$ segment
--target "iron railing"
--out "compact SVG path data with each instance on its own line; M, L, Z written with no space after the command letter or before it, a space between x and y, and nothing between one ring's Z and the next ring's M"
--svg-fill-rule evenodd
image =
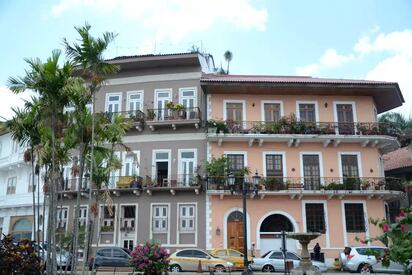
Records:
M174 110L166 108L160 109L148 109L147 112L146 117L146 121L165 121L176 120L180 121L189 120L200 120L201 115L200 114L200 109L197 107L191 107L189 108L185 108L181 110Z
M234 184L230 186L228 177L224 176L220 177L207 177L207 190L220 190L241 191L244 185L248 190L269 191L294 190L378 190L404 191L403 185L400 179L396 178L372 177L294 177L260 177L257 185L253 183L255 179L252 177L235 177Z
M112 112L107 112L99 113L104 116L109 120L111 121L113 120L115 116L119 115L123 115L123 116L132 120L135 122L143 122L145 119L145 115L142 111L138 110L132 110L128 111L124 111Z
M196 174L177 174L179 175L159 176L147 176L143 177L137 176L111 176L107 178L98 179L103 185L107 185L111 189L126 189L128 188L133 189L166 188L182 188L200 186L202 181L201 177ZM61 182L61 191L76 191L79 183L79 177L74 177L72 178L64 178ZM83 178L82 184L81 191L86 191L89 187L90 178Z
M352 123L334 122L314 122L294 121L282 120L278 122L256 121L228 121L209 121L207 125L209 133L251 134L301 134L324 135L385 135L399 137L402 132L396 124L389 123L369 122L356 122Z

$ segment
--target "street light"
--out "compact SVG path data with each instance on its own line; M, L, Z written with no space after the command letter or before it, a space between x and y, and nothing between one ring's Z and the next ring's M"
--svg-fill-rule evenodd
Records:
M253 273L252 271L248 269L248 258L247 237L247 211L246 196L248 192L253 192L258 193L258 186L260 182L261 177L258 175L258 171L256 170L255 174L252 178L252 183L250 183L246 182L246 177L243 181L242 186L242 193L243 215L243 230L244 234L243 239L243 246L244 254L243 252L244 269L242 273L243 274L249 274ZM254 189L250 189L246 187L251 185L252 184Z
M231 194L235 193L234 192L235 179L236 179L234 174L231 170L228 175L227 181L228 179L228 185L230 189Z

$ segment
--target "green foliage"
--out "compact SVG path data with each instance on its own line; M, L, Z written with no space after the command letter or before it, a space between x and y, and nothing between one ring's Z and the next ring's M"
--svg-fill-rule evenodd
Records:
M412 208L406 208L401 210L400 214L397 218L395 223L390 223L389 221L382 219L370 219L370 221L373 225L377 226L382 230L382 234L365 240L357 239L364 244L375 241L378 241L384 244L388 249L384 255L376 255L382 262L383 266L389 266L391 260L403 265L407 274L411 274L407 270L409 260L412 259L412 233L411 229L412 223ZM369 254L373 255L372 250Z
M221 158L215 158L214 155L210 161L206 161L206 171L208 176L211 177L222 177L226 176L227 164L227 158L224 156L219 157Z
M0 242L0 274L15 275L38 275L42 274L42 269L41 258L37 254L34 248L32 241L25 239L17 243L13 241L12 235L6 235Z
M409 145L412 141L412 117L410 116L407 118L400 113L393 112L389 112L384 114L379 117L379 122L386 124L381 126L388 129L380 129L385 131L392 132L396 135L399 135L399 140L402 147Z

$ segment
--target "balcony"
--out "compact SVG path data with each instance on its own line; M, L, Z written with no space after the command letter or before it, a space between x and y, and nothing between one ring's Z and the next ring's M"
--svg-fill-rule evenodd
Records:
M210 194L216 194L222 197L226 194L230 194L234 195L238 194L242 191L243 181L246 181L245 186L250 190L255 190L255 193L263 197L266 195L288 195L292 198L302 198L304 195L311 196L327 195L329 200L335 196L341 199L349 195L367 195L369 199L374 197L385 198L389 198L398 197L404 194L404 187L400 179L396 178L372 177L349 178L335 177L261 177L258 185L252 185L253 179L244 177L236 177L234 185L229 185L228 177L207 177L207 192Z
M166 109L148 109L146 117L146 123L153 132L156 128L167 127L171 127L174 131L179 126L188 126L193 125L197 130L200 126L201 117L200 110L197 106L192 108L185 108L182 110L173 110L165 108Z
M112 112L110 112L100 113L103 115L110 121L114 120L116 116L121 115L122 115L126 118L131 120L133 127L134 127L139 131L143 131L145 126L145 115L142 111L138 110L134 110L130 111Z
M276 142L287 142L289 147L297 147L302 142L322 142L325 148L331 143L335 148L341 143L359 143L364 147L369 146L381 148L385 152L398 148L399 144L397 138L403 133L396 125L383 123L371 122L344 123L336 122L306 122L283 119L278 122L250 121L208 121L207 125L208 131L208 139L211 141L216 141L220 144L225 141L247 141L251 147L256 142L260 147L265 141Z
M139 196L144 192L151 196L153 192L160 192L167 191L174 195L175 195L177 191L188 191L193 190L196 195L200 193L202 186L200 177L196 175L187 174L185 175L174 175L162 177L153 177L145 176L147 177L133 176L113 176L104 181L113 195L119 196L123 193L132 193ZM62 183L62 193L64 197L71 198L77 194L77 189L79 178L71 178L69 179L64 179ZM89 191L87 182L89 178L83 180L83 185L80 189L80 196L88 196ZM96 193L97 189L92 191Z

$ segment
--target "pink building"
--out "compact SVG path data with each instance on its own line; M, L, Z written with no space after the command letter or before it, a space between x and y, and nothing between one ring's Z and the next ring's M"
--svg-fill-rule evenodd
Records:
M281 230L297 232L316 231L323 233L318 241L327 259L331 262L346 245L361 245L354 239L377 235L378 229L368 222L368 217L381 218L385 217L386 202L401 196L402 188L399 182L384 177L382 154L399 147L396 127L377 124L377 115L402 105L404 101L398 84L378 81L327 79L298 77L215 75L205 75L200 82L207 96L207 115L208 119L207 150L208 159L226 157L228 165L224 174L209 174L206 205L207 211L207 248L227 247L242 250L243 244L241 185L244 180L250 189L257 192L248 192L247 209L247 242L249 250L254 248L256 254L261 254L271 249L279 249L281 245L280 234ZM295 240L288 240L288 251L300 250ZM230 172L236 178L232 186L227 176ZM257 182L252 181L255 173L261 178Z

